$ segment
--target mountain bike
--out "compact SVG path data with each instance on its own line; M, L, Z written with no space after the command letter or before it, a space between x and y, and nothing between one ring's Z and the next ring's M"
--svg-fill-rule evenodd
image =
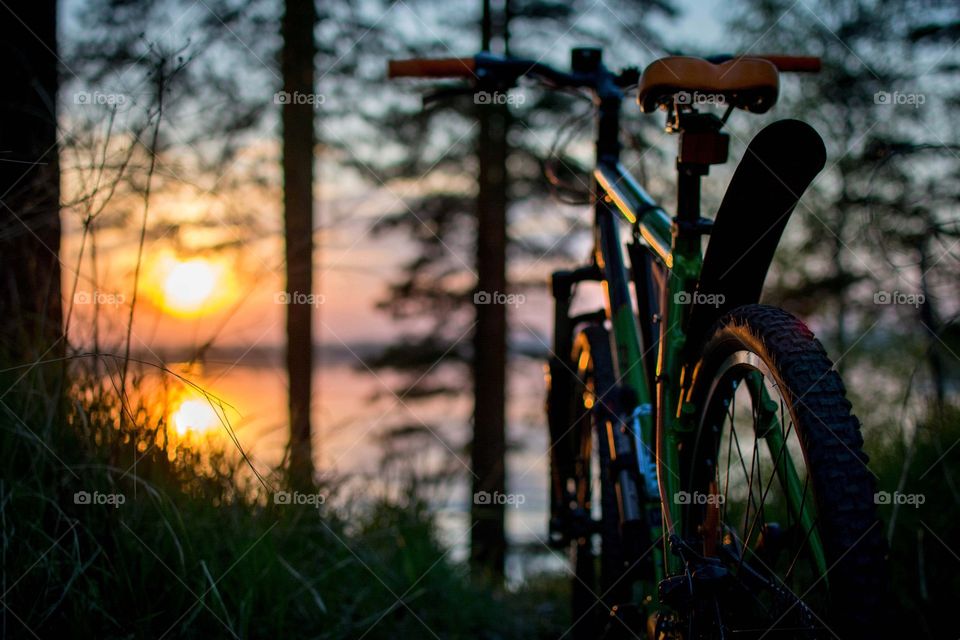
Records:
M571 551L573 638L587 638L866 637L877 628L884 582L883 545L861 433L841 380L824 349L805 324L791 314L759 303L763 283L785 226L805 190L826 164L825 144L813 128L795 119L770 123L750 141L713 218L701 216L700 186L710 167L728 160L729 136L721 129L735 110L764 114L777 102L780 72L818 71L819 59L799 56L665 57L643 69L608 70L598 48L574 48L570 72L535 61L480 54L470 58L391 61L390 76L469 78L475 90L504 92L525 76L553 89L588 92L596 109L595 163L592 188L594 250L587 264L551 274L555 332L548 368L547 416L550 434L551 489L550 544ZM676 212L671 217L621 164L621 107L633 88L642 112L665 111L667 133L678 135ZM601 284L606 308L572 315L575 290L588 281ZM621 228L630 228L629 242L621 240Z

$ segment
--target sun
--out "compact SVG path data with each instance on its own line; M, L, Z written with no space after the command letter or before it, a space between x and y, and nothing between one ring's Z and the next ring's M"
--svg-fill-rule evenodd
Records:
M164 262L160 276L160 297L165 310L175 315L184 316L193 316L214 310L224 298L227 286L224 266L203 258L193 258L185 261L172 258Z
M214 429L220 424L220 418L208 400L201 398L190 398L182 401L177 409L171 416L172 423L178 434L183 436L190 432L201 433Z

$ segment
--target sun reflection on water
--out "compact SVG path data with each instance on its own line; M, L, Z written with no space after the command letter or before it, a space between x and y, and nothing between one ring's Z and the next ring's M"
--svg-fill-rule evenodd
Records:
M217 412L207 399L200 397L190 397L181 401L178 407L171 415L171 421L178 435L185 436L190 433L202 434L211 431L220 425L221 419Z

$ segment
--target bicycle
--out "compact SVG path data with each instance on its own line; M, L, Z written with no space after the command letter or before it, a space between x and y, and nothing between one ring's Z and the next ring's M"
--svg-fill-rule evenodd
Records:
M507 91L525 76L554 89L589 91L596 106L596 164L593 172L594 250L589 264L551 274L555 333L548 369L547 415L551 439L551 545L571 550L573 636L677 638L866 636L876 629L884 581L883 548L859 426L840 379L820 342L800 320L780 309L759 304L762 285L783 231L802 194L826 164L825 146L813 127L796 120L779 120L760 131L749 144L713 219L701 216L700 185L710 166L727 162L729 137L721 130L734 109L766 113L778 99L779 73L819 71L819 59L800 56L665 57L643 69L608 70L598 48L574 48L569 73L536 61L479 54L471 58L390 61L389 76L470 78L476 90ZM666 111L668 133L679 134L676 216L670 217L620 163L620 113L626 93L635 86L642 112ZM606 308L571 316L571 304L578 284L601 282ZM631 226L627 265L620 236L621 219ZM697 108L705 104L726 106L722 116Z

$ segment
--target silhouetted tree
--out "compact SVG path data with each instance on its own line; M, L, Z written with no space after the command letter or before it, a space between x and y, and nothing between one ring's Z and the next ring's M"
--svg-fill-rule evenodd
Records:
M313 470L311 438L311 407L313 360L313 265L314 200L313 196L315 132L314 128L315 78L314 61L316 53L314 34L317 18L313 0L286 0L282 24L283 46L281 56L283 83L282 126L285 248L288 304L286 308L286 361L289 391L290 449L290 473L294 486L304 487L310 484Z
M506 385L507 329L506 307L494 298L507 292L506 260L507 240L508 173L507 163L510 114L506 104L487 105L479 104L477 109L479 124L477 142L478 175L476 260L477 270L477 295L486 297L490 304L476 304L476 326L473 338L474 352L473 368L474 400L471 464L474 476L473 495L482 492L493 495L506 493ZM506 549L504 504L494 501L475 501L471 504L471 560L476 571L500 580L504 572ZM509 54L509 0L498 13L492 9L490 0L483 0L481 50L491 52L496 39L503 54Z
M0 7L0 48L4 61L0 68L0 81L5 97L0 104L0 279L0 353L4 362L11 366L56 357L64 352L62 337L60 246L60 183L57 102L58 79L57 4L54 0L16 4L16 14L10 6Z

